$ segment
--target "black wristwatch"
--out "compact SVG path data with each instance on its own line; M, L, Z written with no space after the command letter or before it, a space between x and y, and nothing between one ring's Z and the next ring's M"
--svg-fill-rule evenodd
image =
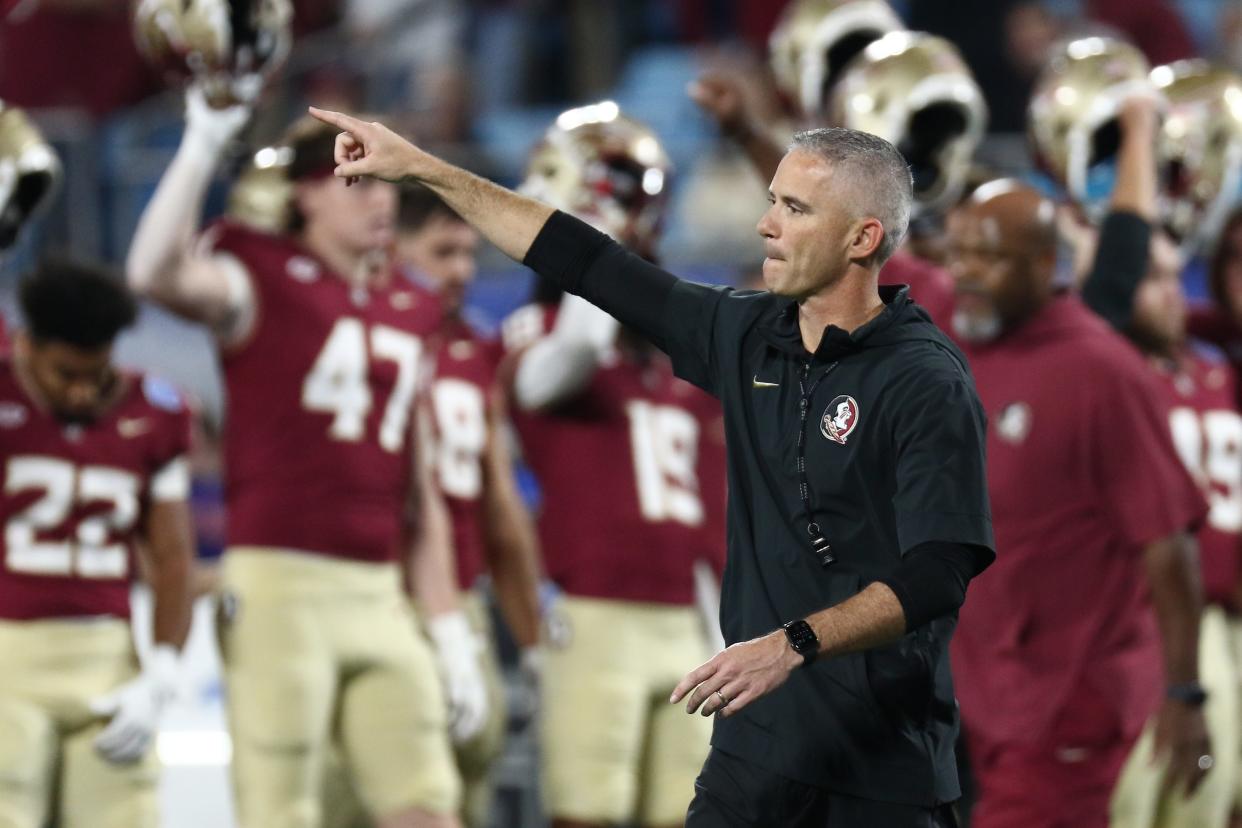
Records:
M813 662L819 651L819 639L807 621L799 619L784 624L783 629L792 649L804 658L804 666Z
M1177 701L1194 707L1200 707L1207 701L1208 693L1198 681L1169 685L1166 690L1166 698Z

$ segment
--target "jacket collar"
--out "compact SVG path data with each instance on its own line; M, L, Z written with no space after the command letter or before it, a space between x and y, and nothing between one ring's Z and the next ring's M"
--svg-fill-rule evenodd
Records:
M911 304L908 285L884 285L879 287L879 295L885 307L877 316L852 332L848 332L834 325L826 326L820 343L813 357L818 361L831 361L869 347L868 339L888 329L902 316ZM790 298L777 303L761 320L758 327L761 335L767 342L782 352L801 358L806 356L798 321L798 303Z

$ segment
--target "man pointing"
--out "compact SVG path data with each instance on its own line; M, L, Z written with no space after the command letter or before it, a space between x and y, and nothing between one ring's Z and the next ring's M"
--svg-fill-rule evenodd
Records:
M410 144L381 125L311 108L311 114L343 130L336 143L337 177L421 181L507 254L597 305L668 352L679 375L721 398L725 411L730 483L728 564L722 591L722 629L731 646L685 676L671 699L704 716L720 712L687 820L687 826L920 826L952 824L947 805L959 796L952 749L958 723L946 649L968 584L994 557L984 471L984 418L964 359L901 288L877 288L877 272L905 234L911 205L911 175L898 152L882 139L842 128L796 134L770 186L770 206L757 226L765 247L764 291L739 291L684 282L639 258L581 222L447 164Z

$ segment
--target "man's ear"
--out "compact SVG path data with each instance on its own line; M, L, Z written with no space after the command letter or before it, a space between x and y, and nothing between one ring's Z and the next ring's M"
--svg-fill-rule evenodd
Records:
M874 217L868 217L861 220L856 226L850 249L850 259L856 261L864 261L869 259L877 252L883 241L885 233L882 223Z

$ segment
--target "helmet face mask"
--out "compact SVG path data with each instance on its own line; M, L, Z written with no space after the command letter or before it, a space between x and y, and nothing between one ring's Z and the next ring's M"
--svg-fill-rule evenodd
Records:
M888 33L903 29L902 22L889 5L881 0L794 0L785 10L772 33L769 44L771 65L779 87L798 105L803 116L812 119L823 116L829 95L849 63L871 43Z
M1232 71L1201 60L1188 60L1154 68L1151 73L1152 84L1166 97L1167 109L1157 140L1157 154L1164 171L1161 193L1161 216L1171 234L1181 241L1185 250L1191 252L1209 245L1218 236L1228 214L1242 193L1242 77Z
M915 215L941 213L960 196L968 178L972 156L984 134L988 112L982 94L960 54L947 40L923 33L895 31L874 42L855 58L834 88L828 107L833 123L882 137L896 146L910 166L914 181Z
M615 103L607 101L563 112L531 154L521 192L582 219L645 256L650 256L656 247L667 202L672 165L654 132L646 125L621 113Z
M1120 144L1120 132L1117 116L1125 100L1134 94L1151 94L1147 62L1142 53L1130 44L1113 38L1092 37L1066 42L1055 51L1038 79L1028 110L1029 135L1037 164L1095 219L1100 217L1111 189L1113 169Z
M8 249L16 243L22 228L47 207L58 188L62 177L62 168L57 155L22 110L6 106L0 101L0 250Z

